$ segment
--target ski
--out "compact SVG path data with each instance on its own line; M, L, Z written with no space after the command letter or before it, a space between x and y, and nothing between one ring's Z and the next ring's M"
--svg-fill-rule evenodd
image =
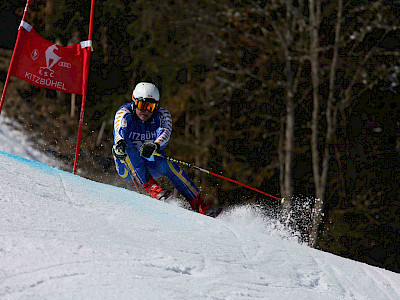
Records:
M218 208L216 211L216 216L214 217L218 217L223 211L223 208Z
M222 213L223 209L224 208L219 208L215 209L209 209L213 211L210 212L206 211L205 214L207 216L215 218L219 216Z

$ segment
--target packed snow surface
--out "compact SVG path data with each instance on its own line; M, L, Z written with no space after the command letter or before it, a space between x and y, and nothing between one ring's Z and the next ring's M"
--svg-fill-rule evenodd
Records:
M91 181L34 161L0 151L0 299L7 299L360 299L400 299L400 274L395 273L313 249L298 243L297 239L275 221L263 216L257 208L250 206L237 207L225 212L216 220L182 208L177 202L165 203L131 191Z

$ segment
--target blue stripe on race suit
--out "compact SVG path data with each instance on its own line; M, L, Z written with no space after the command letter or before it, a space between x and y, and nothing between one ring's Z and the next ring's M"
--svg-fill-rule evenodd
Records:
M130 159L128 155L126 158L126 163L127 163L129 167L132 172L132 175L136 178L134 179L138 182L141 182L136 173L135 168L134 168Z
M187 197L191 200L195 198L199 193L199 190L195 187L194 183L190 180L185 172L178 166L169 161L167 161L170 168L174 174L178 177L181 182L183 182L183 186L181 183L181 186L186 190L184 194L190 194L190 197ZM174 168L177 167L178 171Z

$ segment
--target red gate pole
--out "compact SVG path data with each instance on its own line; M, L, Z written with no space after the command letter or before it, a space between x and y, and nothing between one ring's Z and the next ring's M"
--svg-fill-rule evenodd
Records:
M4 85L2 94L0 102L0 115L1 113L4 102L5 97L9 82L10 76L10 71L12 68L14 60L15 48L16 50L20 39L20 33L22 29L21 26L19 26L18 33L17 37L9 67L5 83ZM21 23L26 21L27 14L30 4L31 0L27 0L23 16Z
M83 90L84 92L82 96L82 103L81 108L79 125L77 143L75 154L75 157L73 170L73 174L76 174L77 165L78 161L81 141L82 132L84 115L85 106L87 89L89 69L90 63L90 58L92 49L92 45L90 44L89 48L85 48L86 53L87 57L84 72L83 80L84 80L83 84L84 86ZM92 41L93 25L94 12L95 0L91 0L91 9L90 16L89 31L88 40L91 44Z

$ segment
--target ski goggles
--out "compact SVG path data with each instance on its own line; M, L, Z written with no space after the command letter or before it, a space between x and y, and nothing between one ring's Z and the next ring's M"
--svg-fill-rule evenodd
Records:
M135 107L142 111L144 110L148 110L150 112L154 112L154 110L158 107L158 103L154 102L155 100L152 98L138 98L140 99L135 99Z

